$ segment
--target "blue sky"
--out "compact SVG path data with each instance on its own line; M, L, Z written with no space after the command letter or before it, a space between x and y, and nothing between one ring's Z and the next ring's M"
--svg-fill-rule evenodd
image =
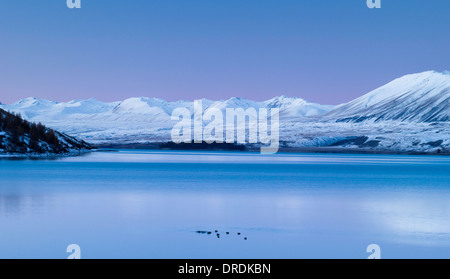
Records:
M429 70L443 71L450 68L450 30L449 26L450 0L382 0L382 9L368 9L365 0L166 0L82 0L82 9L68 9L64 0L0 0L0 102L10 103L29 96L61 101L94 97L102 101L114 101L136 96L160 97L168 100L205 98L214 99L226 99L233 96L262 100L279 95L295 96L323 104L340 104L359 96L402 75Z

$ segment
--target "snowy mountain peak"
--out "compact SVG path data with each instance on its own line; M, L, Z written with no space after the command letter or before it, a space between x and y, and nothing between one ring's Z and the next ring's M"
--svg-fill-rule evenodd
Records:
M82 99L76 99L69 102L67 103L78 103L93 104L97 104L101 102L94 98L90 98L86 100Z
M371 92L348 103L339 106L326 115L326 119L337 119L337 121L352 122L389 120L410 121L421 122L450 121L450 75L445 74L433 71L419 73L403 76Z
M306 105L309 103L303 99L295 97L288 97L284 95L279 96L266 101L268 107L277 107L281 109L294 105Z
M15 104L24 106L28 105L32 105L37 103L39 101L35 98L33 97L29 97L24 99L23 99L15 103Z
M24 99L18 101L18 102L12 104L11 106L16 107L21 107L23 108L33 106L44 105L53 104L57 104L57 102L47 100L43 99L38 99L33 97L29 97Z
M148 104L147 99L143 97L138 97L140 98L130 98L123 101L114 109L115 114L116 113L145 113L151 108Z
M260 104L258 102L250 100L243 98L237 97L233 97L223 102L223 107L232 108L247 108L252 107L259 108L260 106Z

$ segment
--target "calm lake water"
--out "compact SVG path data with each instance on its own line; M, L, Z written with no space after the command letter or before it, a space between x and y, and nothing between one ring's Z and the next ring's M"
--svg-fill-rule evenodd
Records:
M450 157L428 156L319 154L288 154L262 155L255 153L197 152L123 150L119 152L95 152L85 156L52 160L0 160L0 258L67 258L66 246L77 243L81 248L81 258L366 258L371 254L366 252L368 244L379 244L382 258L450 258ZM196 231L212 231L211 235L195 233ZM222 235L217 239L215 229Z

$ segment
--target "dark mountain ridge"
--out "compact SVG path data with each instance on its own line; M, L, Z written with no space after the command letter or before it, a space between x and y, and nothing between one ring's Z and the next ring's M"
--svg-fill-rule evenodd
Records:
M81 152L93 149L93 147L87 143L54 130L46 127L40 123L36 124L23 119L19 114L11 113L0 109L0 154L64 154Z

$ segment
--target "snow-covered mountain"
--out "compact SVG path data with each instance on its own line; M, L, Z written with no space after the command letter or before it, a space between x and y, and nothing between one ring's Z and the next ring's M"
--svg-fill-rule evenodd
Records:
M291 146L339 148L368 149L377 151L426 152L450 153L450 72L439 73L432 71L407 75L393 81L348 103L340 105L320 117L318 121L283 123L283 139Z
M431 71L421 73L408 75L397 79L369 93L350 102L337 107L325 116L326 119L344 122L355 122L370 121L377 122L389 120L415 122L435 122L450 121L450 72L446 72L440 73Z
M399 78L348 103L337 106L327 106L308 102L300 98L281 96L261 102L238 98L217 101L202 99L203 111L216 107L224 112L226 108L280 108L280 140L285 147L314 147L367 149L384 151L450 152L450 72L441 73L429 71ZM157 142L170 141L170 132L175 122L171 120L171 113L176 108L185 107L193 114L194 102L186 101L169 102L162 99L141 97L110 103L104 103L94 99L73 101L64 103L28 98L10 105L0 105L5 110L21 113L26 119L35 122L41 122L50 127L77 137L94 144L116 144Z
M170 140L170 131L176 122L171 120L172 111L176 108L187 108L193 114L194 109L193 102L185 101L168 102L162 99L141 97L127 99L119 102L105 103L93 99L85 100L77 100L65 103L61 103L33 98L24 99L10 105L0 105L5 110L19 113L29 121L41 122L50 127L78 137L89 142L97 144L102 143L129 143L153 141L165 141ZM202 98L203 111L213 108L218 108L225 112L225 108L267 108L280 107L280 119L305 119L323 114L331 110L334 106L327 106L311 103L299 98L291 98L284 96L280 96L267 101L259 102L249 100L242 98L232 98L227 100L215 101Z

